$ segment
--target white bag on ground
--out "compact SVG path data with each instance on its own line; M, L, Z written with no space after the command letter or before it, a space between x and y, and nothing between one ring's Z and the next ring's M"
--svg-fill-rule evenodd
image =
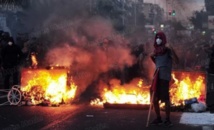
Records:
M202 112L206 111L207 108L205 104L201 102L197 103L195 103L191 104L191 107L194 112Z

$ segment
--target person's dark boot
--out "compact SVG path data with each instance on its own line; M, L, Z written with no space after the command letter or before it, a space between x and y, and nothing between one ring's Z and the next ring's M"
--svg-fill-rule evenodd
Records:
M163 124L163 120L162 122L161 118L157 118L153 120L150 124L151 125L159 125Z
M165 127L169 127L173 126L172 122L169 120L165 120L163 124Z

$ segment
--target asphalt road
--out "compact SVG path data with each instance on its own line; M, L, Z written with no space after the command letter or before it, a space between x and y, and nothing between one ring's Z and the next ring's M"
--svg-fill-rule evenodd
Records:
M162 126L152 126L146 127L147 116L148 114L148 110L119 109L106 109L102 107L96 107L85 104L74 104L72 105L62 105L58 107L36 106L0 106L0 129L3 130L63 130L164 130L168 129L172 130L211 130L205 128L202 126L192 126L181 124L179 122L182 112L172 112L171 116L174 127L166 128ZM154 113L151 114L151 120L155 118ZM165 114L162 112L163 116Z

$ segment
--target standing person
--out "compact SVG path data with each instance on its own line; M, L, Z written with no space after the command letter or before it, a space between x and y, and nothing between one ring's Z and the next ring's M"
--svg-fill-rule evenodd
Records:
M178 58L174 52L173 49L165 46L167 42L165 34L162 32L158 32L155 37L154 46L154 52L151 56L151 58L155 64L156 68L155 74L154 75L154 79L156 79L156 82L153 81L153 82L151 89L152 89L154 94L153 101L154 108L156 115L157 116L155 120L151 122L151 125L158 125L162 124L162 123L166 126L172 126L173 124L171 123L170 116L170 103L169 88L169 84L171 79L172 67L173 62L174 60L177 64L178 62ZM165 110L166 120L163 122L161 117L160 110L159 101L164 102L165 104ZM155 87L155 89L153 88L152 87Z
M21 48L17 45L14 42L13 38L11 37L9 37L7 41L7 43L3 48L1 52L2 63L1 64L3 68L4 84L4 88L6 89L10 89L10 77L12 77L12 85L18 85L20 80L19 79L19 71L18 66L21 60L22 54Z

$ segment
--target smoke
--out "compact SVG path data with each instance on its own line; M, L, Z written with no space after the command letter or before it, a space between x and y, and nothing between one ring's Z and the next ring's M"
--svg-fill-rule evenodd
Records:
M17 13L19 25L17 26L17 30L24 32L28 32L31 36L33 33L37 33L37 35L32 35L36 37L40 36L40 33L38 36L38 32L39 32L43 33L44 29L49 28L54 26L52 25L58 25L63 23L66 21L71 21L75 19L82 18L86 18L89 14L89 5L88 1L84 0L79 1L77 0L67 1L69 0L59 0L61 1L55 0L51 0L53 1L48 0L44 0L32 1L33 0L29 1L29 5L23 9L23 12L21 12Z
M57 0L48 1L42 0L37 1L31 1L31 6L25 9L24 13L20 17L24 23L21 25L26 25L21 29L28 31L31 37L36 37L40 39L41 48L45 48L49 51L44 55L44 61L40 61L39 63L44 62L43 64L52 65L56 65L67 66L71 68L70 72L73 77L74 82L78 85L78 95L85 91L86 87L99 77L100 74L107 72L111 70L123 70L124 67L133 65L135 62L135 58L131 54L130 41L125 38L115 31L113 27L112 21L98 17L94 13L92 17L92 12L90 12L90 2L85 0L74 0L70 1L66 0L57 1ZM39 51L38 54L42 54Z
M75 83L79 86L78 90L81 94L92 81L96 80L101 73L104 73L114 69L118 70L122 70L126 66L131 66L134 62L135 58L131 55L131 51L128 46L129 42L120 35L115 32L110 22L105 20L101 18L92 18L92 19L80 21L78 23L74 23L74 28L69 32L67 32L67 35L70 36L69 42L62 43L58 43L55 47L48 51L46 58L47 64L53 65L57 65L68 66L71 68L71 73L73 76Z

